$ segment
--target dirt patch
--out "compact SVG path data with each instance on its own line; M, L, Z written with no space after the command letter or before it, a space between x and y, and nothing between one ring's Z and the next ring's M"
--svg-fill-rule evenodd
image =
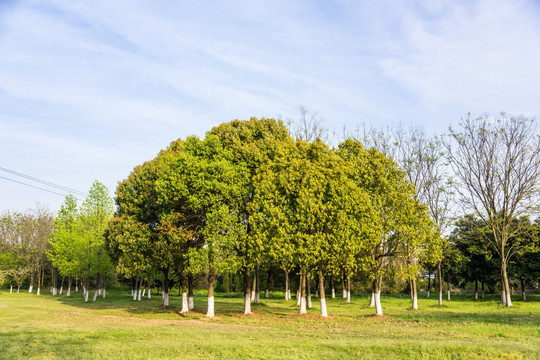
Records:
M220 317L209 318L205 317L196 319L183 315L185 314L179 315L184 319L169 319L147 318L111 315L102 315L77 312L72 312L68 314L83 316L87 316L97 320L102 319L109 319L114 321L112 322L134 323L157 324L177 325L190 324L197 324L227 328L250 329L256 329L279 330L272 327L254 325L232 324L219 322L223 319Z

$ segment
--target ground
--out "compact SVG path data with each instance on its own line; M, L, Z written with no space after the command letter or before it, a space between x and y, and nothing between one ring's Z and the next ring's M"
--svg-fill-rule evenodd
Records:
M72 297L30 294L26 293L14 294L0 290L0 359L63 359L68 358L131 359L187 358L198 359L341 359L345 358L392 359L414 358L461 359L529 359L540 358L540 296L530 296L528 301L519 301L517 296L511 309L497 305L498 296L476 301L468 296L455 296L439 308L436 298L426 299L424 295L419 301L420 310L410 310L410 300L406 295L382 296L384 317L374 316L374 309L368 307L368 296L354 296L350 305L342 299L327 299L329 318L321 319L317 298L313 297L313 307L307 316L297 315L298 309L294 300L284 301L281 293L272 293L270 299L262 299L260 305L253 305L254 315L242 316L243 294L216 294L216 318L210 319L205 318L206 300L203 293L195 296L195 310L184 316L180 314L181 297L171 295L171 307L161 307L160 297L154 294L151 300L132 301L127 290L109 291L106 299L85 303L79 293L73 293Z

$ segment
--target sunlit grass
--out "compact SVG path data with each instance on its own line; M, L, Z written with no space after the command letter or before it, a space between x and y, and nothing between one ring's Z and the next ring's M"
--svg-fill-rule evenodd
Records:
M137 302L132 300L127 292L113 291L105 299L84 303L80 294L75 293L73 297L27 294L10 294L4 291L0 295L0 358L13 359L113 358L117 359L196 358L310 359L315 358L450 358L485 359L502 358L515 359L540 357L540 297L531 296L527 302L515 301L513 309L497 305L497 296L476 301L470 297L455 297L439 308L436 298L420 299L420 311L410 310L410 301L406 295L382 296L385 317L375 317L373 309L368 307L368 296L355 296L349 305L342 299L328 299L328 319L320 318L318 299L313 296L313 307L307 316L299 316L295 300L283 301L281 293L272 293L270 299L261 299L261 305L253 305L254 315L242 316L242 296L237 294L216 294L216 317L210 320L205 317L206 299L202 293L195 297L195 309L186 315L179 314L182 299L171 295L171 307L163 308L159 296Z

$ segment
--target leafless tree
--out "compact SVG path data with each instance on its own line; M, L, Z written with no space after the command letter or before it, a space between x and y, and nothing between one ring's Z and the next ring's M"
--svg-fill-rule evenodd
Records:
M328 129L324 126L322 117L321 119L317 112L310 112L303 106L299 106L300 118L295 121L288 120L289 131L293 137L294 137L298 140L302 140L308 142L312 142L318 139L318 138L328 143Z
M535 121L520 115L511 115L502 113L494 117L486 115L473 119L469 116L460 122L460 131L450 129L450 136L446 145L451 158L451 164L459 181L460 202L467 210L472 210L491 227L493 234L492 244L501 258L501 301L508 307L512 306L507 271L509 260L520 248L520 242L511 225L518 218L538 209L539 201L538 193L540 178L540 137L537 132Z

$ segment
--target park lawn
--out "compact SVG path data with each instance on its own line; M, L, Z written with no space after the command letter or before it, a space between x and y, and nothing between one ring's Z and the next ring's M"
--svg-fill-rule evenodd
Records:
M307 316L297 315L298 309L294 300L283 301L280 293L272 293L270 299L261 299L261 304L253 306L254 315L242 316L243 298L242 294L216 294L216 317L210 320L205 317L206 299L202 293L195 297L195 309L185 316L179 314L182 298L172 295L170 308L162 308L159 296L134 302L126 291L109 291L106 299L85 303L78 292L71 297L21 293L16 295L0 290L0 359L63 359L67 358L126 359L186 358L190 359L307 359L362 358L401 359L406 358L469 359L540 359L540 297L531 295L526 303L514 298L514 307L506 308L498 305L496 296L476 301L466 296L456 296L439 307L435 298L419 300L420 311L410 310L410 300L406 295L382 296L384 317L373 316L375 310L368 307L368 296L355 296L349 305L342 299L327 299L329 318L323 320L319 315L318 299L313 296L313 307Z

